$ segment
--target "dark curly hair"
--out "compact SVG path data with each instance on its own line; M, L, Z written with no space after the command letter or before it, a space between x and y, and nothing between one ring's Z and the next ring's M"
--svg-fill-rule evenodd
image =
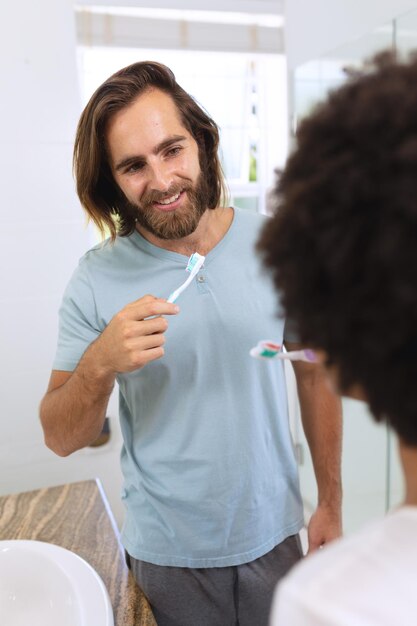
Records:
M218 154L219 142L219 131L217 125L197 103L176 81L173 72L163 64L149 61L135 63L122 69L111 76L95 91L82 113L78 125L75 142L73 164L78 196L88 216L96 225L103 235L109 230L112 240L118 235L123 236L131 234L135 228L136 220L125 197L114 180L108 161L106 146L106 132L109 121L118 112L131 104L144 92L153 88L161 90L170 96L178 109L182 122L198 144L200 165L209 194L208 208L213 209L227 199L227 189Z
M359 384L364 391L376 421L386 420L406 443L417 446L417 56L402 62L391 53L385 52L376 56L362 73L334 92L300 125L296 147L276 185L274 195L275 215L264 228L257 246L264 262L272 271L275 284L281 293L285 312L295 323L301 342L327 352L328 364L336 364L342 393Z

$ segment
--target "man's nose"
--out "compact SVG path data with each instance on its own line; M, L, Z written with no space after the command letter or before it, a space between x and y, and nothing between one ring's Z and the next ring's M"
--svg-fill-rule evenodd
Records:
M151 170L150 187L154 190L164 192L168 191L172 184L173 180L172 174L168 166L164 164L159 163L152 165Z

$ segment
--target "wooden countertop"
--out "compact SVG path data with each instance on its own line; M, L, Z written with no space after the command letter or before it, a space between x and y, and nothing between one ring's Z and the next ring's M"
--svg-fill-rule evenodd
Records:
M147 601L136 584L125 563L123 547L120 542L118 531L106 497L98 480L89 480L7 496L0 497L0 540L20 539L45 541L71 550L89 563L101 577L107 588L113 608L115 626L157 626Z

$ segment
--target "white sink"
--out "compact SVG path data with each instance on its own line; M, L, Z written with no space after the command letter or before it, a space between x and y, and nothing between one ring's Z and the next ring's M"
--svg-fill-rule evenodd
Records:
M70 551L55 545L39 541L12 540L0 542L0 626L114 626L113 613L107 590L102 580L92 567L83 559Z

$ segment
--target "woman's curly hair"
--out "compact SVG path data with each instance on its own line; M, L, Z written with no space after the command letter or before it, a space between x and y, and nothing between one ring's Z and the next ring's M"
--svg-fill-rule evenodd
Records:
M346 392L358 383L364 391L375 419L389 422L405 442L417 446L417 56L401 62L391 53L385 52L376 56L362 73L334 92L300 125L296 147L276 185L274 196L276 215L265 227L257 246L265 264L272 269L275 284L281 293L286 314L295 322L301 341L327 352L329 364L337 365L341 391Z

